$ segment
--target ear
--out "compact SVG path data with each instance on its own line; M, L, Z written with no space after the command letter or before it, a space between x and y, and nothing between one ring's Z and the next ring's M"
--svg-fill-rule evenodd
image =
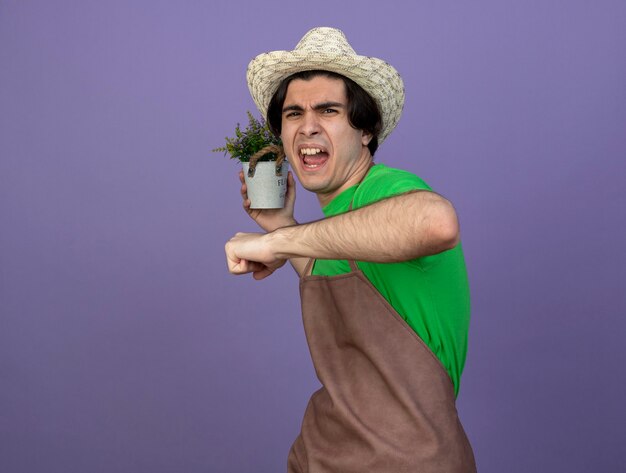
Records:
M367 146L372 139L372 134L363 130L362 131L362 144L363 146Z

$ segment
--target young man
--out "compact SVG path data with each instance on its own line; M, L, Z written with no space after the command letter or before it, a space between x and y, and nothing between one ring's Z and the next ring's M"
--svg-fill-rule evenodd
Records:
M248 82L252 96L275 133L281 137L290 165L305 189L316 193L327 219L299 225L294 218L295 184L290 174L285 209L268 211L250 210L242 175L242 195L247 213L268 233L258 234L237 233L226 245L227 263L232 274L252 273L256 279L265 278L289 259L301 278L303 320L311 354L322 388L311 397L299 434L288 457L288 472L475 472L473 452L456 414L455 401L465 357L469 319L469 293L456 213L452 205L413 174L373 163L373 154L396 125L404 102L403 83L396 70L381 60L357 55L340 30L317 27L306 34L293 51L281 51L259 55L248 66Z

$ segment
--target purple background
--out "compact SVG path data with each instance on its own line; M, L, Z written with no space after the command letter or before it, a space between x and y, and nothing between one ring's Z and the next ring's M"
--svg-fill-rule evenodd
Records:
M287 454L310 394L317 386L301 326L296 278L289 268L262 282L227 274L222 244L237 231L257 230L241 209L236 164L212 152L254 106L245 83L245 65L259 52L292 48L311 26L342 27L357 52L384 58L402 72L408 97L400 125L379 151L376 160L413 171L454 202L459 213L472 290L473 315L468 359L457 404L482 472L614 472L626 470L626 298L625 203L626 113L626 4L622 1L537 1L323 2L12 1L0 2L0 472L284 472ZM316 199L299 189L296 217L303 221L321 217Z

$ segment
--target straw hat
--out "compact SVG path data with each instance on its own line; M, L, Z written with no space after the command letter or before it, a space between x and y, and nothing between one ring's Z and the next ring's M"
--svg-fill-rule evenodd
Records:
M343 32L335 28L319 27L311 30L302 38L293 51L277 51L260 54L249 63L247 71L247 80L250 93L263 116L267 118L267 110L271 99L277 90L282 80L295 73L310 70L323 70L335 72L351 79L363 88L376 101L382 116L383 126L378 140L381 144L398 123L403 108L405 96L403 82L398 72L390 65L381 59L357 55L348 42Z

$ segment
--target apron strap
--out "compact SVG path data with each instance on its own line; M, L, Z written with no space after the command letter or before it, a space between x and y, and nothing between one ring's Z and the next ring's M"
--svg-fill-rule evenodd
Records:
M355 272L359 271L359 269L354 260L348 260L349 266L350 264L351 272Z
M348 260L351 270L351 272L355 272L359 271L355 261L353 260ZM352 211L353 204L354 198L354 194L350 202L349 211ZM359 183L359 185L365 177L365 175L362 180ZM373 165L370 165L370 169L371 167ZM355 193L356 195L356 190Z
M313 265L316 260L315 258L310 258L307 262L303 271L302 276L303 277L311 275ZM359 271L359 269L354 260L347 260L350 266L351 271L349 272L355 272Z
M315 260L315 258L309 258L306 264L302 274L302 277L309 276L312 271L313 264Z

